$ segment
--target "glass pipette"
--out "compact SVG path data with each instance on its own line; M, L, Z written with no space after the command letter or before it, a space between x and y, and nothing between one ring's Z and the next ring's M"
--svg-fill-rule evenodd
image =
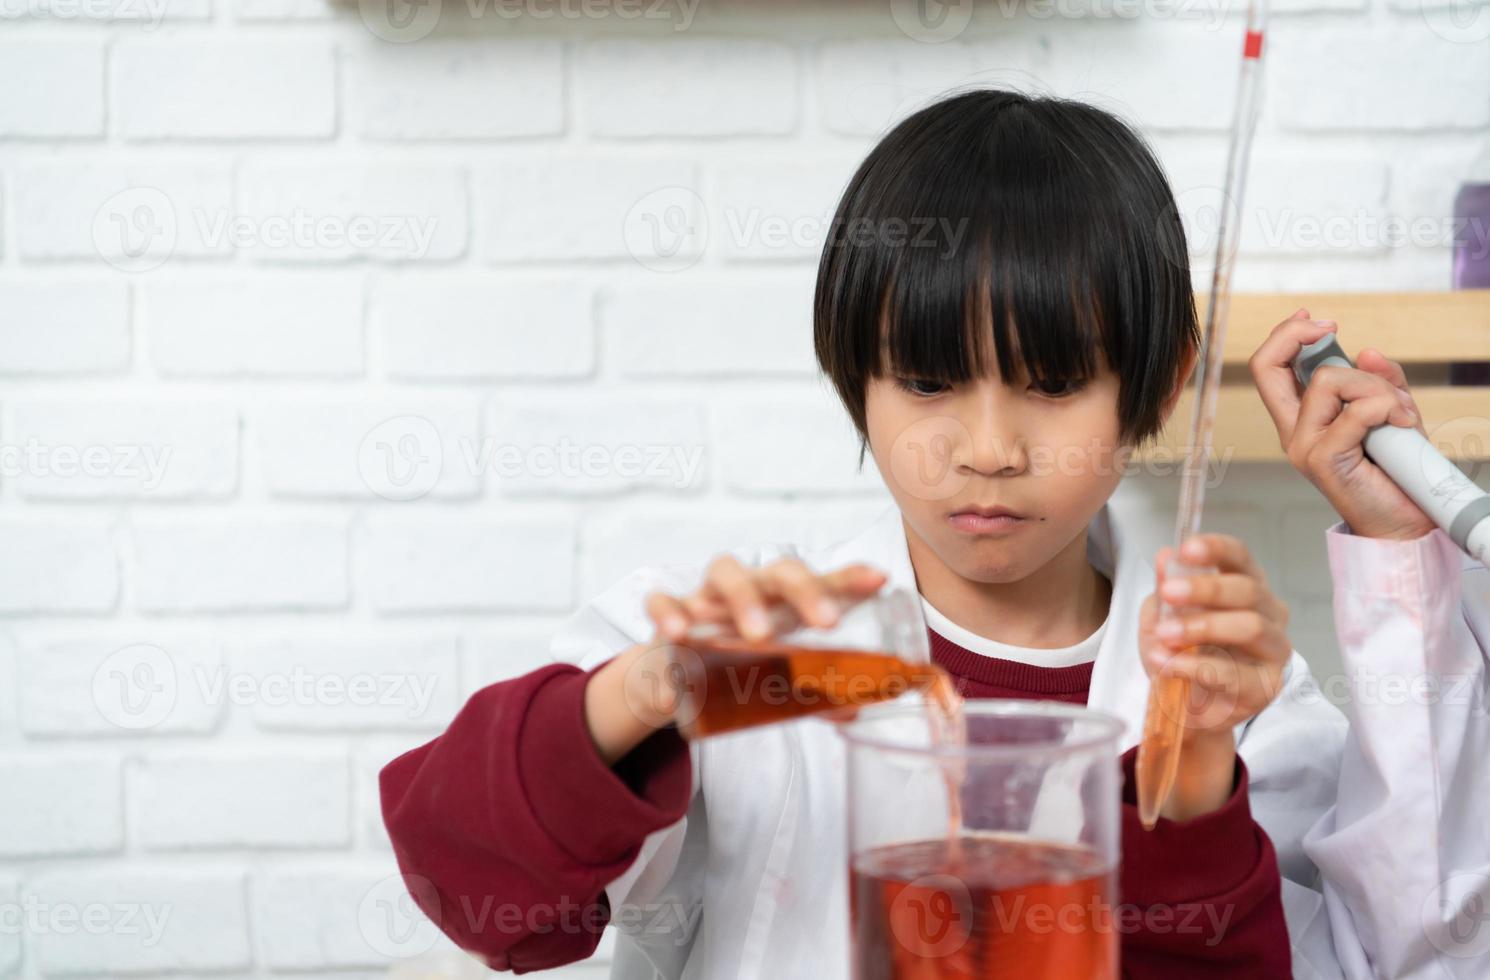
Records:
M1232 269L1241 230L1241 208L1250 150L1260 103L1259 92L1266 0L1249 0L1243 56L1236 95L1229 150L1218 225L1217 249L1197 372L1195 376L1191 431L1175 530L1175 551L1199 531L1222 362ZM1190 697L1190 679L1159 674L1152 679L1143 732L1135 768L1140 819L1146 829L1153 829L1176 780ZM1195 574L1203 570L1174 563L1165 574ZM1176 610L1160 599L1160 621L1173 617Z

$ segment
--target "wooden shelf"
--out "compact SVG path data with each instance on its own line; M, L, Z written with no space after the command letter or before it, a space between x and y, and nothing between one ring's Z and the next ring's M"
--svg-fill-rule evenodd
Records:
M1245 370L1246 362L1275 325L1302 306L1314 317L1339 321L1343 346L1352 354L1371 346L1407 366L1462 361L1490 361L1490 289L1449 292L1274 294L1235 294L1232 299L1224 356L1225 366ZM1463 460L1490 459L1490 387L1414 386L1413 393L1430 437L1446 455ZM1212 445L1214 458L1235 461L1285 461L1277 433L1252 383L1247 376L1222 383ZM1191 393L1187 391L1160 440L1160 452L1181 453L1189 437ZM1206 298L1196 298L1203 317Z

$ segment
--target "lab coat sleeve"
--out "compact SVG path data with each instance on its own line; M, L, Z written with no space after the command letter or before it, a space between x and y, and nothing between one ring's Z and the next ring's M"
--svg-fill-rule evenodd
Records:
M1326 533L1333 580L1335 621L1350 698L1350 729L1342 761L1336 802L1307 835L1304 849L1322 871L1326 906L1339 959L1348 977L1414 978L1483 978L1490 949L1490 837L1484 813L1490 801L1490 720L1487 715L1485 656L1490 622L1490 572L1463 554L1440 529L1413 541L1387 541L1351 535L1342 522Z
M1326 699L1302 655L1294 651L1285 670L1282 688L1273 702L1242 729L1237 748L1251 775L1251 806L1254 819L1265 830L1275 849L1282 878L1281 898L1288 929L1294 980L1337 980L1343 975L1336 956L1317 868L1305 852L1302 839L1334 801L1337 776L1345 738L1346 718Z

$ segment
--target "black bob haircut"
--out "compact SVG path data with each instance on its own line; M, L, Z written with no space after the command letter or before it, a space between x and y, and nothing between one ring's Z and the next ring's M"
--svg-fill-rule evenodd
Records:
M883 138L859 167L843 193L820 258L814 304L814 343L818 364L833 383L861 438L861 464L866 446L865 389L869 379L889 374L944 383L964 382L991 370L990 341L1002 382L1082 380L1097 374L1099 354L1119 379L1118 414L1122 439L1140 446L1159 434L1163 401L1181 380L1180 369L1199 336L1187 249L1180 215L1162 168L1143 138L1120 119L1086 102L993 89L952 95L907 117Z

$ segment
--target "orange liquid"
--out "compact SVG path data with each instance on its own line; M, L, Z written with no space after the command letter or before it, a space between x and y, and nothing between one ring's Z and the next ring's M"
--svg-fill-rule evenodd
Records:
M679 732L686 738L695 739L798 718L835 708L862 706L895 698L913 689L925 690L928 700L926 708L933 744L959 746L965 741L960 697L950 675L934 664L913 663L889 654L852 649L815 648L730 637L693 640L674 653L673 664L681 692ZM949 762L943 770L947 796L947 845L955 855L961 845L961 795L962 771L958 762Z
M1143 734L1135 762L1136 791L1141 823L1149 831L1156 826L1162 807L1173 790L1178 772L1184 727L1190 693L1190 681L1185 677L1160 676L1151 683Z
M1116 980L1118 976L1118 937L1111 918L1116 886L1115 871L1091 851L1008 836L966 835L956 841L930 840L891 845L868 851L853 858L850 885L854 980Z
M951 712L956 696L949 677L936 665L914 663L886 654L853 649L811 648L770 641L751 641L730 637L713 637L691 641L673 655L682 694L679 712L681 733L688 738L701 738L760 725L790 720L836 708L862 706L891 699L914 689L926 690L944 713Z

